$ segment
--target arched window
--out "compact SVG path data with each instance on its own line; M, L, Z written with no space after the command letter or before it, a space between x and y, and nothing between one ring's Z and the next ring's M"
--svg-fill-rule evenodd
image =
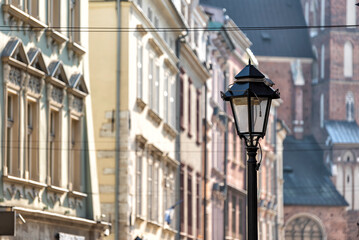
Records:
M321 94L320 99L320 127L323 128L324 126L324 94Z
M352 152L350 151L348 151L344 153L343 157L343 161L346 162L354 162L354 156Z
M322 26L325 26L325 1L327 0L321 0L321 17L320 21L321 25L321 30L324 30L324 27Z
M356 8L352 6L355 6L356 2L355 0L347 0L346 3L346 24L349 25L355 25L356 23Z
M348 92L346 96L346 120L349 121L354 121L354 96L352 92Z
M352 77L353 75L353 45L348 41L347 41L344 46L344 77Z
M309 23L309 4L307 1L305 4L305 18L307 25L311 25Z
M285 238L286 240L307 239L316 240L320 240L324 239L324 235L322 231L322 229L319 223L315 220L307 216L301 216L295 218L288 223L285 228Z
M316 84L317 82L318 84L318 76L319 78L318 74L319 70L318 72L318 52L316 47L314 45L313 48L313 53L315 57L315 58L312 65L312 83Z

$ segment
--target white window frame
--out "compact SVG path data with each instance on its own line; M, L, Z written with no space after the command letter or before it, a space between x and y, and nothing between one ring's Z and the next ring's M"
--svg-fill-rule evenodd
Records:
M137 66L137 98L143 99L143 88L144 90L143 83L143 45L141 41L139 39L137 42L137 54L136 58L137 62L136 68Z
M355 119L355 109L354 96L352 92L348 92L346 95L346 100L345 98L346 106L346 120L350 122L354 121Z
M344 57L343 61L344 65L343 69L344 73L344 77L351 78L349 77L353 77L353 46L351 42L347 41L344 45Z
M355 7L356 1L354 0L346 0L346 24L349 25L356 25L356 5ZM353 27L348 27L351 28Z

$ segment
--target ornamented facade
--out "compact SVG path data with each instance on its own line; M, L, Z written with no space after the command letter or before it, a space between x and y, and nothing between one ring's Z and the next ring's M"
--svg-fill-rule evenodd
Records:
M3 144L1 150L0 179L0 214L15 213L16 232L16 238L38 239L50 239L56 236L60 239L71 237L94 239L102 238L104 230L109 227L100 221L99 202L98 196L95 155L93 153L93 143L91 105L88 96L89 92L88 71L86 50L88 42L87 34L73 29L83 27L87 19L87 1L66 1L1 1L2 8L0 21L2 26L0 48L2 54L0 66L2 70L1 99L1 140Z

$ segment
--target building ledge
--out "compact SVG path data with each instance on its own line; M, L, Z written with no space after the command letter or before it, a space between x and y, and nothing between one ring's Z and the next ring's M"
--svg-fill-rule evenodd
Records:
M47 185L43 183L38 182L33 180L25 179L17 177L5 175L3 177L3 181L6 182L17 184L25 185L33 187L38 189L45 188Z
M136 105L140 111L141 112L143 111L147 104L140 98L136 98Z
M162 120L159 115L152 110L153 109L148 109L148 115L154 123L158 126L159 126L162 121Z
M112 225L108 223L101 221L97 221L89 219L73 216L62 215L62 214L44 211L40 210L36 210L22 207L10 207L2 206L1 205L0 210L5 211L16 211L17 213L21 213L24 217L26 219L31 218L29 219L34 219L38 220L39 218L44 219L53 220L58 224L61 222L65 222L72 225L77 224L75 225L79 224L86 228L91 227L95 227L95 229L99 230L103 230L110 227Z
M32 27L34 31L41 31L48 27L47 26L47 25L42 22L34 17L30 15L22 10L11 4L3 4L2 7L4 13L6 13L12 17L21 21L27 24L28 24Z
M170 124L164 123L163 126L164 131L173 139L177 136L178 132L169 125Z
M69 197L77 198L82 199L87 197L88 195L85 193L80 192L76 191L69 191L68 193Z
M51 185L48 185L47 188L48 191L59 194L63 194L69 192L69 190L64 188L59 187Z
M50 28L46 30L46 36L49 37L55 42L59 45L63 44L64 43L69 40L66 36L56 30L52 28Z
M73 51L76 55L80 57L81 56L85 54L86 53L86 49L79 44L75 42L71 41L72 42L68 42L68 48Z
M150 224L158 228L163 228L163 225L156 221L152 220L148 220L147 223L148 224Z

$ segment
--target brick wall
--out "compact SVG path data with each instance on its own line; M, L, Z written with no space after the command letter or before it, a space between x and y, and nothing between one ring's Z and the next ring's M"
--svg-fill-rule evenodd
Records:
M315 206L285 206L284 213L285 223L287 224L289 219L299 213L302 214L308 214L314 216L314 218L319 218L321 222L325 229L324 230L328 240L341 240L348 239L346 236L348 230L346 219L347 215L345 207L316 206Z
M274 60L260 60L260 63L259 67L260 71L264 73L275 83L274 88L280 90L281 98L283 101L278 109L278 118L285 121L285 122L294 133L293 129L294 127L293 122L296 118L296 110L301 108L302 115L302 119L304 122L303 128L304 130L304 135L310 134L311 124L311 116L312 108L311 110L312 87L311 83L312 79L311 75L312 69L312 64L309 62L303 62L301 64L303 76L305 80L305 85L295 87L292 76L291 63L295 59L290 59L282 58L284 59L279 61L272 59ZM296 91L296 88L300 88L303 99L302 101L295 101L298 91ZM295 106L299 104L302 106Z

